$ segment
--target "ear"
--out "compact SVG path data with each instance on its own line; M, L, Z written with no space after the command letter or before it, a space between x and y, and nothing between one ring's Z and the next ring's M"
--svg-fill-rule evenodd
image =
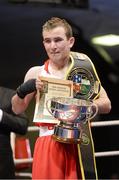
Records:
M74 36L73 38L72 36L69 40L70 46L70 48L72 48L74 44L75 40Z
M43 45L45 45L44 40L42 41L43 43Z

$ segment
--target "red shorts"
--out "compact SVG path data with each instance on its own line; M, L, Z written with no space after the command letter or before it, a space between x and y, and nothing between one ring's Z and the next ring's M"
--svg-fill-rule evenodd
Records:
M81 175L80 171L78 155L77 146L76 144L68 144L62 143L55 141L50 135L48 136L39 137L36 142L34 150L33 164L32 175L32 179L75 179L81 179Z

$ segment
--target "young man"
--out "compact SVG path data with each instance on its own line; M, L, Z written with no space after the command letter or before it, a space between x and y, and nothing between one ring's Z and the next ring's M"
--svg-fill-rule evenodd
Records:
M26 73L24 83L17 89L17 93L12 99L12 106L14 113L18 114L26 110L31 100L36 94L36 90L42 92L43 88L43 82L39 80L40 76L48 77L52 77L58 79L67 79L74 80L67 74L71 74L70 70L72 71L74 65L76 67L81 65L83 69L83 60L87 59L87 61L84 61L84 64L88 64L92 72L95 77L94 79L97 83L99 87L97 87L97 91L92 99L96 99L94 101L98 107L98 113L109 113L111 109L111 103L104 89L100 84L100 82L93 64L89 58L89 57L84 54L79 53L71 52L71 48L73 47L75 40L72 34L72 29L66 20L55 17L53 17L44 24L42 33L43 37L43 43L46 51L49 58L43 66L39 66L33 67ZM40 137L37 139L34 151L33 170L33 179L83 179L81 169L79 164L78 155L79 157L77 146L76 144L68 144L57 142L52 139L53 129L51 131L48 127L48 124L39 124L40 128Z
M27 131L28 123L28 119L25 114L21 114L17 115L13 113L11 104L11 100L12 96L16 93L16 91L8 88L2 87L0 87L0 179L15 179L15 167L14 163L13 154L10 141L10 136L11 132L18 133L16 134L24 135Z

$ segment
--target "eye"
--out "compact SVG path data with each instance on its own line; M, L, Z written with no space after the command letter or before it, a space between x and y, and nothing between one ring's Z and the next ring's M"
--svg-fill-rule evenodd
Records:
M56 39L55 37L54 42L58 43L57 42L63 41L63 39L59 37L57 38Z
M51 43L51 40L49 39L44 39L44 43L48 43L47 44Z

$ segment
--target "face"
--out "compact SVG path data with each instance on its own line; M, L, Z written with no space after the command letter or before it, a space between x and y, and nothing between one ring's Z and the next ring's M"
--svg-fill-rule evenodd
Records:
M66 36L65 31L66 30L62 27L57 27L48 31L43 31L43 43L48 56L51 61L55 63L59 63L64 62L68 57L69 59L69 54L70 50L74 43L74 38L72 37L68 39Z

